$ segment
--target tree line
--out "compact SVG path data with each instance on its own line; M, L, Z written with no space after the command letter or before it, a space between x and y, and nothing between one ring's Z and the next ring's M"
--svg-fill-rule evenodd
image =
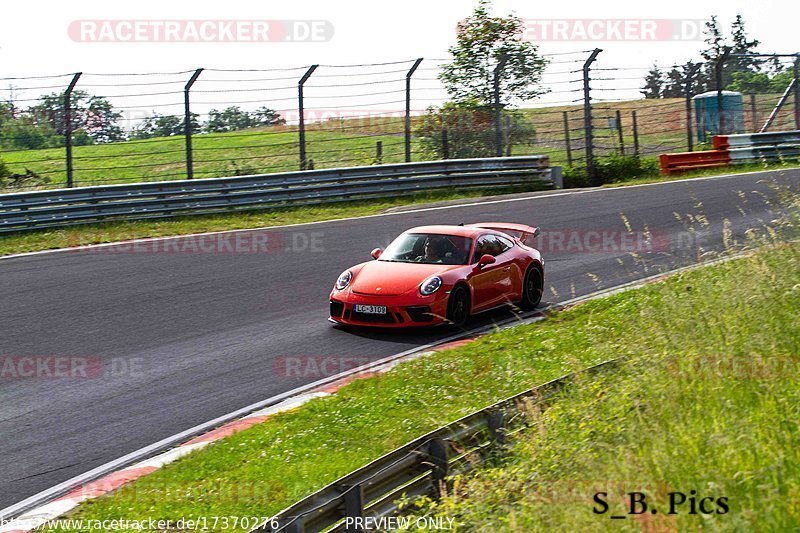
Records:
M729 35L725 35L717 17L713 16L705 23L704 38L705 48L699 51L702 61L688 61L682 65L664 71L655 63L645 77L641 93L646 99L685 97L687 84L691 76L691 87L690 96L717 89L716 68L718 59L726 53L733 54L723 64L721 70L721 88L746 94L761 93L782 93L794 77L792 71L775 58L740 57L735 54L757 54L760 41L749 37L742 14L737 14L731 25Z
M122 115L106 98L92 95L83 90L74 90L71 95L70 116L73 144L77 146L115 142L137 139L183 135L185 131L183 116L154 114L143 120L131 130L125 130L119 125ZM12 98L0 104L0 147L8 149L35 149L59 147L64 145L67 126L63 92L42 96L37 104L21 109L17 108ZM264 106L254 111L246 111L234 105L221 110L211 109L205 122L201 123L197 114L191 114L192 131L196 133L218 133L250 128L285 124L285 120L274 110Z

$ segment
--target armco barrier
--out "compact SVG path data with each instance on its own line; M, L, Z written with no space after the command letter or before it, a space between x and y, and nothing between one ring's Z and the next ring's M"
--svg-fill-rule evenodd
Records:
M790 143L795 144L800 143L800 130L792 131L743 134L717 135L712 137L712 144L715 150L723 150L731 148L749 148L767 146L773 146Z
M620 362L616 359L593 366L581 372L569 374L492 405L421 437L330 484L284 510L254 531L264 532L305 533L321 531L345 531L345 518L381 517L390 516L398 512L397 501L404 497L412 499L426 494L437 498L446 479L453 475L466 472L474 467L476 457L485 455L494 447L505 443L508 437L535 423L529 416L533 405L543 406L579 374L593 374L615 366Z
M449 188L490 188L529 184L553 187L553 181L548 156L535 155L499 158L452 160L292 172L238 177L91 187L7 194L0 195L0 232L21 231L113 220L137 220L277 207L284 207L406 195Z
M800 158L800 130L793 131L723 135L712 136L712 143L714 150L679 153L661 154L660 159L661 172L666 175L687 170L735 164L742 164L759 161L777 161L788 158Z
M731 159L727 150L715 150L711 151L704 151L664 154L659 155L662 174L669 175L676 172L681 172L686 170L724 166L730 165Z

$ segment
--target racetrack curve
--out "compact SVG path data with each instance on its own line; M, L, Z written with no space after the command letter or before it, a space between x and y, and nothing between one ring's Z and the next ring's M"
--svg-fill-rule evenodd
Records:
M547 301L556 302L698 261L698 251L723 248L723 219L729 220L732 238L742 240L746 229L763 226L773 220L774 185L800 189L800 169L618 188L548 194L527 199L487 202L259 231L273 244L267 253L184 253L123 250L107 247L92 251L50 253L0 259L0 357L88 356L119 372L86 379L0 378L0 508L179 431L324 376L287 376L280 358L338 356L378 359L450 334L442 329L386 333L373 331L349 332L334 328L326 320L330 287L342 269L369 258L370 249L384 246L403 229L423 224L489 221L510 221L540 226L546 236L563 234L565 243L545 246ZM569 238L585 239L588 230L624 232L626 220L635 232L647 228L656 239L656 249L633 256L626 250L588 250L568 244ZM507 310L481 317L480 322L509 317ZM687 232L686 214L696 215L694 236Z

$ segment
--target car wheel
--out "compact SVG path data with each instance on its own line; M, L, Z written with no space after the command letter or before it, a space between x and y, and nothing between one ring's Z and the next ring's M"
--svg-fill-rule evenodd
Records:
M465 287L458 286L454 288L449 297L446 317L451 324L457 327L463 327L469 319L470 312L469 305L469 294Z
M531 310L536 308L541 301L543 293L543 278L541 270L535 266L531 266L527 271L524 279L522 299L520 305L524 310Z

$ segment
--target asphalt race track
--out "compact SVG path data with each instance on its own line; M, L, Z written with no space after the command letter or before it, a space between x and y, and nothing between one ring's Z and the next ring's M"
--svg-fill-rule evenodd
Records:
M774 218L767 201L775 197L772 183L800 189L800 170L624 188L545 195L531 199L471 205L268 230L268 253L188 253L135 249L48 253L0 260L0 357L84 356L102 365L101 372L86 378L0 378L0 509L115 458L207 420L321 377L287 375L286 359L331 356L380 358L449 334L440 330L400 333L352 332L336 329L326 321L329 291L338 274L408 227L432 223L507 221L537 225L554 241L541 247L546 260L546 302L563 300L696 261L700 251L721 249L723 219L729 219L734 238L742 239L746 229L761 226ZM648 228L655 239L655 249L634 255L616 248L625 225L622 213L635 232ZM586 241L591 230L607 233L607 241ZM694 236L687 231L686 214L696 215ZM480 319L484 321L510 316L504 311Z

